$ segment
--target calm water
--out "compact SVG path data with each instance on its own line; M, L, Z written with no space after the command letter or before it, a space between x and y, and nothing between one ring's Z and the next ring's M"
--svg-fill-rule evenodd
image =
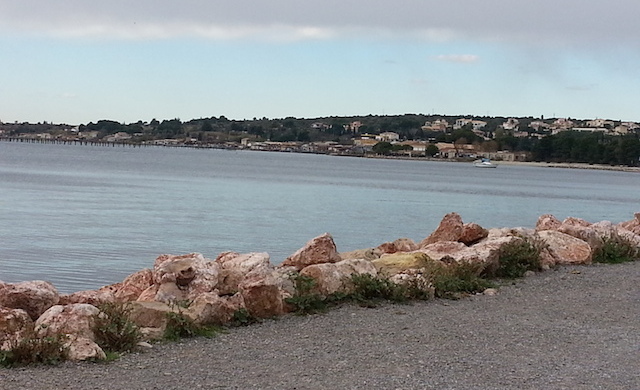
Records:
M158 254L200 252L213 259L222 251L266 251L277 264L314 237L327 231L333 235L340 251L369 247L404 236L420 241L436 227L444 214L456 210L466 222L476 222L486 227L533 227L540 214L551 213L562 219L571 215L592 221L609 220L616 222L632 219L634 212L640 211L640 174L633 173L509 166L482 170L458 163L381 160L279 153L189 149L70 146L0 142L0 279L9 282L37 279L51 280L62 293L93 288L120 281L130 273L152 265Z

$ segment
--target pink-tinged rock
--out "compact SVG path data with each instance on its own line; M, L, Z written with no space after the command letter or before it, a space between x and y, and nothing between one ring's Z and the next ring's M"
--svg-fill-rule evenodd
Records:
M522 238L515 236L506 236L504 237L496 237L486 239L474 245L451 255L457 262L480 263L484 265L483 269L491 273L491 272L499 267L499 260L501 251L504 246L513 242L522 241Z
M640 235L640 213L635 213L634 215L634 219L632 220L620 223L619 226L634 233L635 234Z
M241 254L234 252L224 252L215 260L219 265L219 280L217 288L220 295L231 295L238 292L238 285L247 274L258 267L271 267L269 254L264 252L260 253L253 253Z
M179 313L185 308L180 308L176 306L171 306L163 302L138 302L131 302L126 304L126 307L129 311L129 319L138 326L142 328L159 328L163 332L166 327L168 319L168 313Z
M550 214L546 214L539 217L536 226L535 230L537 231L556 230L560 227L561 223L556 217Z
M51 307L38 318L35 323L35 329L37 337L46 337L60 335L71 335L75 337L83 337L91 340L95 340L93 329L95 322L95 318L101 311L95 307L89 304L78 303L64 306L60 305L56 305Z
M421 249L430 244L443 241L458 241L461 237L463 232L464 226L461 216L456 213L449 213L444 216L436 230L418 244Z
M342 260L358 259L373 260L378 258L384 253L378 248L369 248L367 249L361 249L348 252L343 252L339 254Z
M314 279L316 283L311 292L324 296L338 292L347 293L352 292L353 284L350 277L354 274L367 274L373 276L377 276L377 271L372 262L362 259L354 259L350 260L345 260L335 263L328 263L312 265L305 267L299 274L310 277Z
M434 299L435 295L435 288L431 282L432 278L430 275L419 269L410 269L395 275L389 278L390 281L397 284L413 288L417 288L424 292L428 298Z
M281 266L293 266L299 271L303 269L304 267L315 264L328 263L334 263L340 261L341 257L337 251L334 241L331 235L325 232L323 235L316 237L309 241L306 245L284 260Z
M584 241L561 232L550 230L537 232L540 237L548 247L549 254L555 259L556 264L587 264L591 263L592 257L592 249L590 245Z
M92 340L84 337L70 337L65 344L67 351L67 358L72 361L99 360L106 360L106 355L102 348Z
M57 290L51 283L44 281L28 281L12 284L5 284L0 287L0 305L9 308L25 310L34 321L48 309L59 302L59 295Z
M12 309L4 307L0 307L0 350L8 350L25 338L32 334L34 327L34 322L25 310L19 309Z
M122 282L118 284L115 294L115 298L117 302L127 302L136 301L145 290L152 286L153 282L153 272L149 269L144 269L130 275Z
M425 253L430 259L441 261L444 257L448 257L457 258L458 253L468 248L465 244L455 241L442 241L440 242L434 243L427 245L420 250L421 253Z
M289 273L284 272L282 268L275 269L270 267L263 266L254 269L239 283L239 291L242 297L247 311L253 316L259 318L267 318L277 316L284 314L287 310L288 305L285 303L285 299L291 297L295 290L293 282Z
M579 222L583 220L578 220L573 218L569 221L565 220L556 230L586 242L590 245L592 249L599 248L603 245L603 235L601 231L590 224L586 225Z
M154 265L153 278L154 284L159 286L155 300L167 302L176 301L187 299L194 300L199 294L214 291L218 283L218 263L205 259L201 254L195 253L177 256L171 255L162 255L157 258Z
M427 254L420 252L413 252L411 253L399 253L383 255L382 257L371 262L376 269L378 273L386 277L390 277L394 275L410 269L418 269L426 267L430 264L431 258ZM463 246L465 244L459 244Z
M583 219L572 217L568 217L562 222L561 226L575 226L588 227L592 225L591 223Z
M461 236L458 240L466 245L471 245L487 237L489 232L481 226L475 223L468 223L463 225L463 228Z
M214 293L203 293L196 298L184 312L187 316L197 324L202 325L223 325L229 323L233 318L234 313L244 307L244 301L239 293L232 296L226 296L222 297Z
M61 295L58 304L61 305L67 305L77 303L87 303L96 306L102 303L115 302L115 295L116 289L115 285L109 285L96 290L88 290L76 292L71 294Z
M139 296L136 301L141 302L148 302L155 301L156 294L158 293L159 289L160 286L154 284L143 291Z
M392 254L398 252L410 252L414 251L418 249L418 245L412 240L408 238L399 238L392 242L384 243L377 247L382 253Z
M493 228L488 230L488 234L487 238L507 237L511 236L524 237L534 237L536 234L536 230L527 228L519 227L515 227L513 228Z

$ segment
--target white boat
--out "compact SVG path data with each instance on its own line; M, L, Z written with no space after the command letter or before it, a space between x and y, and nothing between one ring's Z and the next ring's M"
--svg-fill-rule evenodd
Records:
M498 166L497 165L491 162L490 159L486 158L482 158L482 159L477 160L473 163L475 167L482 168L495 168Z

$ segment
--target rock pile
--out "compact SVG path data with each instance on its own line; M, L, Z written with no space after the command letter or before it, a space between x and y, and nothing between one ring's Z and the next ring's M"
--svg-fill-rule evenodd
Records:
M152 269L144 269L129 276L121 282L94 290L76 292L61 296L53 285L45 281L31 281L11 284L0 282L0 349L7 350L24 338L66 335L70 358L75 360L104 359L105 354L95 342L94 321L101 313L97 306L106 302L127 304L130 319L140 327L145 339L161 338L167 323L167 313L180 313L200 325L225 325L240 311L257 318L268 318L283 315L293 309L286 299L296 295L294 275L303 275L315 279L314 293L326 296L338 292L350 292L350 275L361 274L384 277L396 283L421 277L421 271L428 262L440 262L444 265L459 262L481 263L486 267L497 267L501 248L505 245L526 238L540 240L545 244L541 255L543 269L564 264L587 264L591 262L594 252L604 244L604 238L618 235L640 246L640 213L636 213L633 220L617 224L605 221L592 224L576 217L560 221L551 215L541 215L534 229L516 228L486 229L474 223L464 223L457 213L446 214L437 229L419 243L403 238L371 248L339 254L331 235L326 233L313 239L279 265L272 265L268 253L249 253L223 252L214 261L196 253L181 255L162 255L157 258Z

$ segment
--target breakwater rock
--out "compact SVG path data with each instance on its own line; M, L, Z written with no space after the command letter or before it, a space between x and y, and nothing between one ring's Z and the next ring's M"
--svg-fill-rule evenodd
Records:
M169 313L183 316L198 325L228 325L239 313L256 318L269 318L283 315L296 309L291 299L302 293L325 297L338 293L347 294L354 290L353 275L366 275L399 284L419 285L427 295L433 296L435 289L430 273L462 264L471 264L476 273L495 274L501 265L504 248L524 241L537 243L538 270L545 270L559 265L590 264L596 253L614 237L621 237L636 248L640 248L640 213L635 214L634 219L617 224L606 221L593 223L573 217L561 221L550 215L540 216L534 229L516 228L485 228L474 223L464 223L459 214L446 214L437 229L418 243L405 238L356 251L340 253L330 234L326 233L313 239L279 265L273 265L267 252L244 253L224 252L211 260L198 253L158 256L152 268L138 271L120 282L97 289L60 295L53 284L43 281L29 281L18 283L0 283L0 350L9 350L25 339L61 336L66 338L70 358L74 360L105 359L105 354L97 343L94 328L95 318L104 316L99 307L106 302L126 305L129 318L140 328L145 339L150 340L161 338L168 324ZM298 282L302 276L314 283L304 286ZM495 294L496 290L492 289L486 293Z

